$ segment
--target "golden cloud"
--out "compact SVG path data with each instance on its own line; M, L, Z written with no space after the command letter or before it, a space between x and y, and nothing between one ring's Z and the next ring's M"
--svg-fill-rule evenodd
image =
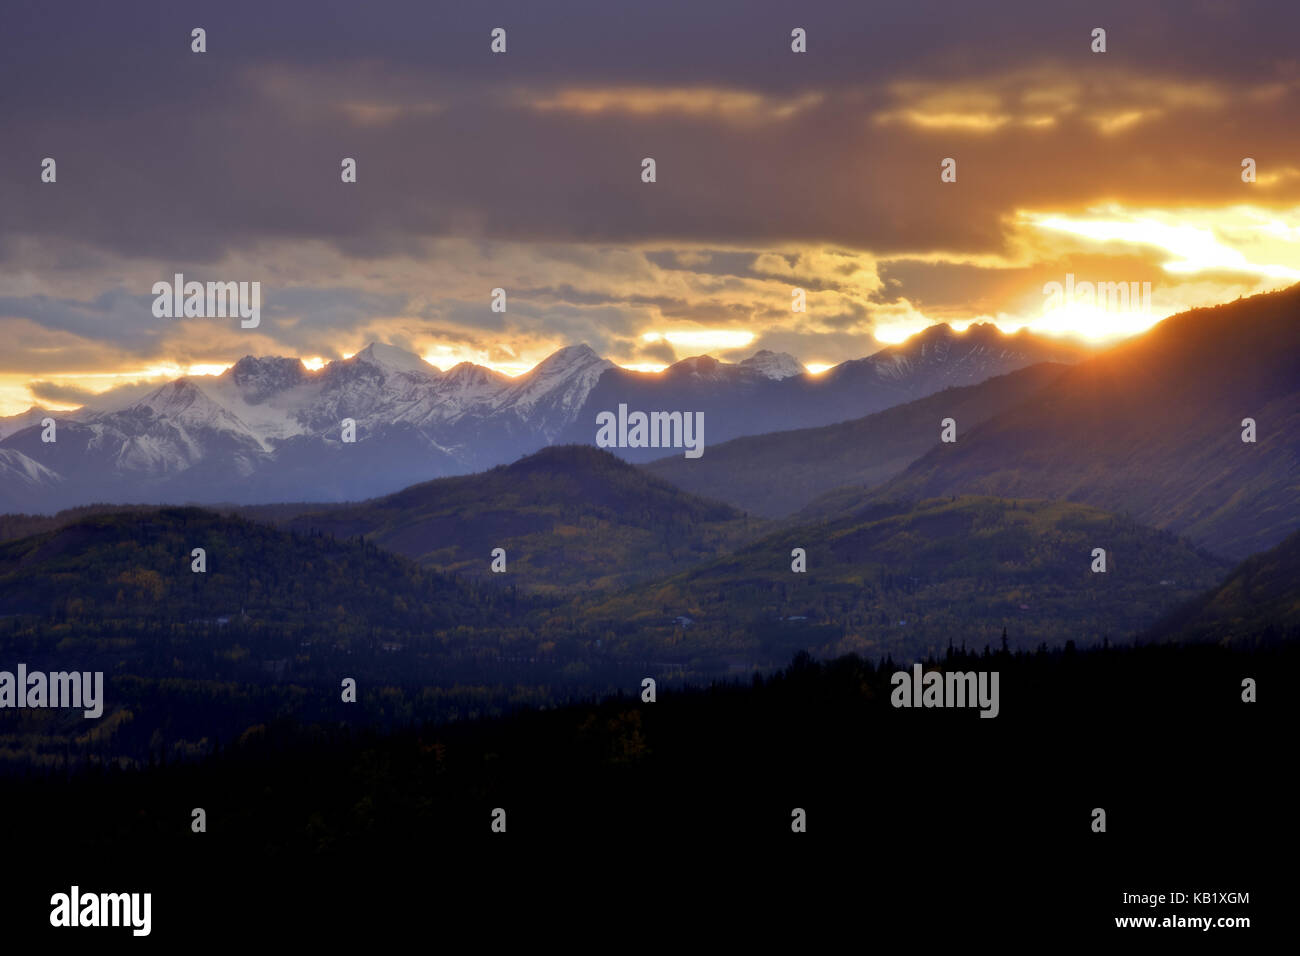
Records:
M673 114L731 122L769 122L786 120L820 105L826 97L822 92L811 92L785 97L770 96L755 91L714 87L626 87L570 87L542 93L530 90L519 90L515 100L523 107L541 112L562 112L591 116L610 114L641 116Z

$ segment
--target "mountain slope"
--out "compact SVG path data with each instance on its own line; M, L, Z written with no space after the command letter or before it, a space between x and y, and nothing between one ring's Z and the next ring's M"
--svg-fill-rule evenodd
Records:
M743 518L729 506L691 496L601 450L581 445L549 448L514 463L471 476L437 479L370 502L308 511L286 521L286 527L346 537L364 534L369 541L435 568L487 575L493 549L506 549L508 571L500 577L526 590L603 589L627 584L653 574L666 574L726 551L760 531L762 522Z
M957 387L855 420L827 426L745 437L709 447L702 457L691 461L678 454L643 465L645 470L692 493L721 500L747 511L771 517L783 517L800 509L820 495L846 485L873 487L893 477L938 442L941 420L952 416L963 431L1022 401L1060 376L1068 366L1043 363L971 386Z
M690 411L704 413L706 449L739 437L827 425L857 418L933 394L948 387L970 385L1041 362L1076 362L1089 351L1083 347L1022 332L1008 336L989 324L976 325L959 334L946 324L929 327L899 345L889 346L868 357L845 362L821 374L783 374L778 378L765 373L763 369L786 364L773 357L731 365L706 356L683 360L656 374L612 368L593 387L581 411L560 438L571 443L593 443L596 432L596 414L626 404L630 410ZM628 461L647 462L663 456L660 449L619 448L617 453Z
M0 417L0 440L18 431L37 425L48 416L57 416L59 413L49 411L38 406L32 406L25 411L11 416Z
M113 625L140 627L154 620L201 631L219 617L247 617L266 638L293 633L311 641L342 636L371 639L381 633L428 633L439 628L489 622L499 589L486 592L422 568L400 557L358 544L296 534L191 507L91 515L46 533L0 544L0 617L35 615L61 626L75 643L79 638L78 622L100 628ZM206 551L206 572L192 571L192 551L197 547Z
M1274 548L1244 560L1217 588L1186 603L1153 628L1150 636L1154 639L1206 640L1224 643L1294 639L1300 636L1300 534L1298 530Z
M215 738L230 740L277 717L341 722L376 720L409 723L417 705L425 717L489 698L498 682L524 676L499 662L507 655L536 654L542 631L523 623L536 604L510 588L438 574L370 545L291 533L198 509L169 508L88 516L47 533L0 544L0 640L10 672L21 661L32 671L103 671L103 717L87 723L80 710L0 711L0 766L19 747L47 768L75 755L97 761L110 753L201 755ZM451 688L413 695L414 701L394 700L379 689L394 681ZM539 685L555 678L558 667L541 665L530 676ZM206 550L206 572L192 571L194 548ZM343 679L356 681L356 703L344 701Z
M1300 286L1209 309L1196 310L1166 319L1148 333L1078 365L1032 399L958 436L957 443L938 446L868 498L875 500L969 493L1065 499L1127 513L1145 523L1174 531L1215 552L1237 559L1275 544L1300 525ZM1258 442L1242 443L1242 420L1257 421Z
M587 605L578 618L591 633L606 628L645 648L645 654L742 655L749 661L778 660L801 647L825 654L855 651L875 658L890 653L898 657L940 652L949 641L974 647L997 643L1004 627L1017 646L1084 644L1124 638L1146 627L1178 604L1219 581L1229 566L1172 535L1090 507L1068 503L961 497L875 505L834 521L785 528L737 552L677 576ZM791 568L793 548L805 548L807 571L795 574ZM1107 572L1092 572L1093 548L1107 551ZM673 618L684 615L694 621L684 634L674 629Z
M0 507L12 511L39 508L44 500L60 486L63 480L59 474L15 449L0 448Z

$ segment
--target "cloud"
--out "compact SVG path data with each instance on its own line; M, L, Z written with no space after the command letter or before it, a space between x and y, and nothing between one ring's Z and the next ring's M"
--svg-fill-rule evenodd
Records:
M674 114L693 118L745 124L782 122L822 104L826 94L815 91L788 96L772 96L753 90L706 87L647 87L628 87L569 88L548 92L522 90L517 93L517 102L525 108L539 112L573 113L588 117L616 114L647 117Z
M53 382L43 381L36 381L28 384L28 388L33 396L39 401L60 404L82 405L94 398L95 393L88 389L70 385L64 385Z
M77 2L10 11L0 38L0 81L25 94L0 101L0 209L0 370L62 387L88 387L76 375L228 361L247 353L334 357L378 338L451 359L526 364L569 342L585 341L619 361L670 361L681 349L640 342L645 331L721 330L753 333L755 344L826 362L866 354L902 326L986 315L1024 321L1045 282L1068 270L1157 274L1165 304L1276 282L1299 268L1300 129L1278 118L1300 115L1300 61L1292 49L1300 8L1267 3L1155 5L1096 0L1085 23L1058 5L1022 0L988 6L918 0L890 12L846 0L791 7L777 0L668 1L642 6L566 0L539 16L532 5L508 1L495 10L509 32L509 54L491 55L485 19L470 5L433 8L413 0L374 0L363 15L320 16L317 6L232 0L205 11L210 53L189 53L189 12ZM173 275L263 282L263 327L153 320L148 308L152 282ZM1139 244L1099 225L1104 205L1118 224L1153 210L1175 216L1183 237ZM1092 22L1106 23L1111 53L1088 52ZM808 54L790 52L791 16L808 30ZM58 183L40 183L37 159L57 157ZM791 316L790 287L808 291L809 312ZM1258 159L1258 183L1240 182L1241 157ZM486 307L493 287L508 289L508 313ZM357 159L358 183L340 182L342 157ZM957 183L939 182L939 161L957 159ZM657 159L658 182L640 182L642 157ZM1212 244L1187 246L1191 229L1209 230Z

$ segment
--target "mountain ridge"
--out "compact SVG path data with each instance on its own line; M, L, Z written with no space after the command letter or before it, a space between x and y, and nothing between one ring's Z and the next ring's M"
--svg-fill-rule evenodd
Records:
M860 418L829 425L742 437L712 446L703 458L693 461L674 454L640 466L692 493L728 502L738 508L771 518L787 517L823 495L852 485L870 489L896 475L940 440L940 421L951 416L965 430L1032 394L1059 376L1069 366L1044 362L973 385L958 386Z
M489 568L495 548L504 549L507 573L525 590L606 590L685 567L753 538L764 523L744 517L725 503L698 498L600 449L588 446L551 446L516 461L473 475L434 479L370 501L312 509L276 518L280 505L266 511L269 518L289 530L349 538L359 536L431 568L462 574L491 576ZM256 506L245 513L258 516Z
M812 376L789 354L760 350L737 364L701 356L684 359L659 373L628 372L583 344L565 346L515 379L470 362L442 371L411 352L378 342L313 371L292 357L246 355L218 376L184 375L125 402L106 396L103 409L88 406L71 413L48 413L57 423L57 441L44 443L33 409L21 414L18 428L0 439L7 454L2 473L27 477L0 489L0 511L54 511L102 500L162 504L356 500L374 497L432 478L477 472L554 444L593 444L595 415L609 403L652 401L670 408L697 405L707 414L709 441L770 430L784 418L820 424L857 416L958 381L983 379L1063 348L1057 344L984 330L971 334L940 330L879 351L880 359L852 360L838 375ZM984 341L993 333L1007 347L992 355ZM355 444L344 441L344 421L354 422ZM638 449L617 449L622 458L638 460ZM938 354L932 344L941 340L952 346ZM953 342L970 344L960 354Z
M1168 529L1236 561L1276 544L1300 524L1300 290L1298 286L1168 318L1146 333L1076 365L1035 397L958 435L957 442L936 446L885 485L858 495L859 502L964 494L1047 498L1074 501L1129 514L1154 527ZM1242 441L1246 418L1256 421L1256 442ZM808 516L820 510L814 501Z

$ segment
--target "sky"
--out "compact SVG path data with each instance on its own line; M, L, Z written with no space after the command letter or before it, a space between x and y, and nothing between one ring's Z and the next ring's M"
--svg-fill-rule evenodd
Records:
M413 351L443 369L466 360L518 375L561 346L584 342L621 365L651 370L696 353L735 361L762 348L790 352L814 370L869 354L931 324L985 322L1108 343L1174 313L1300 282L1300 4L1289 2L836 2L383 2L42 3L8 0L0 14L0 414L82 405L104 391L223 370L244 354L298 356L315 366L380 340ZM256 330L227 319L154 317L152 285L177 273L196 281L260 281L263 314ZM1044 290L1069 283L1151 283L1129 302L1065 300ZM341 182L342 158L357 160L357 182ZM207 52L191 52L193 27L205 29ZM41 182L43 158L56 159L56 182ZM490 309L492 289L506 289L506 312ZM490 50L495 27L506 29L506 53ZM793 29L806 31L806 53L791 51ZM792 289L805 290L807 311L792 312ZM1106 53L1092 52L1094 28L1106 30ZM641 181L644 158L655 159L655 182ZM941 180L943 160L955 159L956 181ZM1243 182L1243 159L1255 160L1255 182Z

